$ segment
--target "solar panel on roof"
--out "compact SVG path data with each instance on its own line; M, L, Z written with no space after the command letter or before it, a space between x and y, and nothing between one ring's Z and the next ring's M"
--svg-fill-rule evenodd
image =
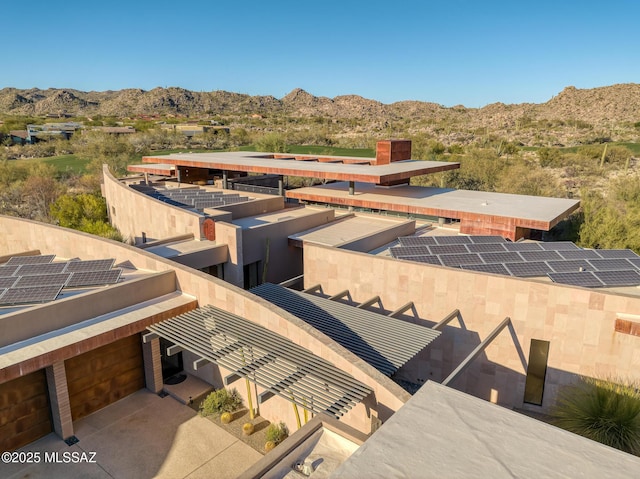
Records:
M509 272L514 276L519 277L527 277L546 276L548 272L553 272L552 268L546 263L542 261L538 261L536 262L505 263L504 265Z
M112 270L102 271L76 272L75 271L69 279L65 287L72 287L93 286L111 284L117 283L122 272L122 269L110 269Z
M418 262L431 264L436 265L442 265L442 264L438 256L434 255L421 255L417 256L405 256L397 259L410 261L414 261Z
M547 261L547 264L556 272L569 272L588 271L594 268L585 260L559 260L557 261Z
M29 256L16 256L12 257L8 260L6 264L9 265L37 264L51 263L55 257L55 255L33 255Z
M640 258L635 252L629 249L620 249L606 250L594 250L600 257L609 259L609 258L613 259L618 258L627 258L631 259Z
M507 242L502 246L508 251L517 251L515 252L524 251L537 251L542 250L538 243L511 243Z
M500 236L482 235L476 236L469 236L472 243L477 244L503 243L505 243L508 241L506 239Z
M492 252L505 252L506 250L503 245L504 244L498 243L480 243L476 244L470 244L466 245L467 249L471 252L479 253Z
M469 254L467 249L465 245L459 244L454 244L450 245L433 245L429 246L431 253L439 255L443 254Z
M519 253L525 261L530 262L535 262L551 260L562 260L563 258L558 252L554 251L523 251Z
M56 274L35 275L29 276L19 276L17 281L13 287L29 287L53 285L65 285L72 273L58 273Z
M466 236L435 236L434 238L437 244L441 245L464 244L470 244L471 240Z
M47 286L31 287L7 288L0 298L0 304L5 305L46 302L55 300L62 288L62 285L51 285Z
M398 240L401 245L405 246L436 245L435 238L426 236L426 237L409 236L407 237L399 237Z
M471 270L480 272L497 274L509 276L510 274L503 264L496 263L494 264L463 264L459 267L466 270Z
M612 258L610 259L589 259L588 261L592 266L595 271L608 271L625 270L629 270L633 265L629 260L622 258Z
M438 255L439 258L443 265L453 267L458 267L462 265L469 264L478 264L482 263L482 260L478 254L474 253L466 253L462 254L442 254Z
M68 262L66 267L64 271L67 272L92 271L99 271L108 270L112 268L116 259L101 259L99 260L95 260L73 261Z
M558 283L591 288L594 287L601 287L605 285L591 272L587 271L583 271L579 272L564 272L548 273L548 276L553 282Z
M636 270L623 270L619 271L603 271L593 272L594 276L600 280L605 286L635 286L640 285L640 273Z
M557 242L548 242L540 243L541 248L545 250L563 251L574 250L579 250L580 248L572 242L568 241L559 241Z
M16 276L21 276L42 275L62 273L68 264L65 262L61 262L59 263L37 264L23 264L18 268L14 274Z
M488 253L479 253L479 255L485 263L498 263L517 262L521 262L525 260L516 252L498 252L494 253L490 252Z
M5 276L10 276L14 275L15 271L21 266L16 264L17 265L4 265L0 266L0 276L7 277Z
M398 258L406 256L430 255L431 253L430 249L426 246L401 246L397 247L391 247L390 252L392 256Z
M560 250L559 253L564 259L572 260L575 259L595 259L602 258L596 252L592 250L587 250L579 249L577 250Z
M18 279L18 277L14 276L9 276L7 277L0 277L0 288L4 289L5 288L9 288L13 286L14 284Z
M640 269L640 258L627 258L627 261L632 264L635 268Z

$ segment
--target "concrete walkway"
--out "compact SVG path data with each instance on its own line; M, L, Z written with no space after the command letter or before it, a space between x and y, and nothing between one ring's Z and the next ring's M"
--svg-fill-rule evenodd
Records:
M261 458L261 454L220 428L211 421L201 417L192 409L180 403L169 396L162 398L146 390L141 390L93 414L74 422L75 434L80 442L69 447L53 433L21 449L40 453L41 462L37 464L0 464L0 477L13 479L24 478L59 478L63 479L88 478L104 479L109 478L127 479L160 478L234 478ZM75 453L77 457L82 458L82 453L95 453L95 463L63 463L63 453ZM59 452L58 463L45 462L45 453Z

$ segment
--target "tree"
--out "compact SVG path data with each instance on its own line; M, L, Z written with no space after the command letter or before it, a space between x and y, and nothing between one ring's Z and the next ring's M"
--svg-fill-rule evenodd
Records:
M64 194L57 199L51 206L51 217L61 226L74 229L112 239L121 241L122 238L118 231L109 224L106 209L106 202L101 196L93 194Z
M89 170L96 174L100 174L102 170L102 165L107 164L114 175L121 175L126 173L126 167L136 156L136 148L127 138L110 135L102 132L93 131L83 134L75 143L75 150L77 155L91 160Z

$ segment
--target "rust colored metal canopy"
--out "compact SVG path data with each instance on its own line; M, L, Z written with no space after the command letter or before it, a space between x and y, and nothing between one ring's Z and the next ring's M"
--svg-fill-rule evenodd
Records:
M354 181L377 184L391 184L404 181L416 176L430 174L459 168L461 164L454 162L424 161L414 160L398 161L383 165L372 165L375 159L357 158L334 156L294 155L289 156L282 154L250 152L226 152L222 153L190 153L143 157L143 163L148 163L210 169L291 176L307 177L343 181ZM140 172L144 165L136 165L136 171ZM149 165L149 173L153 170L153 166Z

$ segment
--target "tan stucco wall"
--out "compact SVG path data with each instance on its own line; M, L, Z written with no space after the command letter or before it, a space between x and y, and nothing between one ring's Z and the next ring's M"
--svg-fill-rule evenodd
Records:
M320 356L372 388L375 395L370 410L384 421L409 398L408 394L392 381L326 336L292 315L260 298L232 285L208 275L164 259L135 247L67 229L27 220L4 216L0 216L0 231L4 232L0 237L0 256L39 248L42 254L55 254L62 258L78 257L84 259L115 258L116 264L127 260L137 268L156 272L175 270L176 287L183 292L197 297L200 305L210 304L243 317L272 330ZM357 423L364 424L365 419L357 418Z
M229 190L228 193L237 193L243 196L248 196L254 199L251 201L227 205L217 208L218 210L232 213L232 217L235 219L267 213L280 210L284 208L284 197L270 195L266 195Z
M334 219L335 213L333 209L319 210L314 211L308 208L308 214L301 216L297 216L277 222L265 224L242 230L242 250L244 265L261 260L260 271L261 276L267 255L267 239L269 239L269 261L266 278L266 282L278 283L302 274L303 269L301 249L293 246L289 246L288 237L289 235L327 224Z
M123 184L109 173L108 168L103 166L103 191L112 225L118 229L125 239L134 244L143 243L143 232L146 236L146 241L152 241L184 234L192 234L195 239L200 239L202 235L202 224L205 217L194 212L167 204L135 190Z
M426 324L433 325L457 308L461 311L463 325L455 319L443 330L443 334L421 357L424 379L441 381L507 316L512 319L515 339L506 328L486 350L451 386L485 399L512 407L522 407L526 366L528 360L531 338L551 341L543 406L544 411L553 403L559 386L574 380L576 374L640 379L640 338L614 331L617 313L640 314L640 297L613 293L594 289L576 288L549 283L440 267L312 245L304 245L304 274L305 288L320 282L325 293L333 294L349 288L354 301L363 301L376 295L381 296L385 310L393 310L410 301L414 301L420 318L426 318Z

